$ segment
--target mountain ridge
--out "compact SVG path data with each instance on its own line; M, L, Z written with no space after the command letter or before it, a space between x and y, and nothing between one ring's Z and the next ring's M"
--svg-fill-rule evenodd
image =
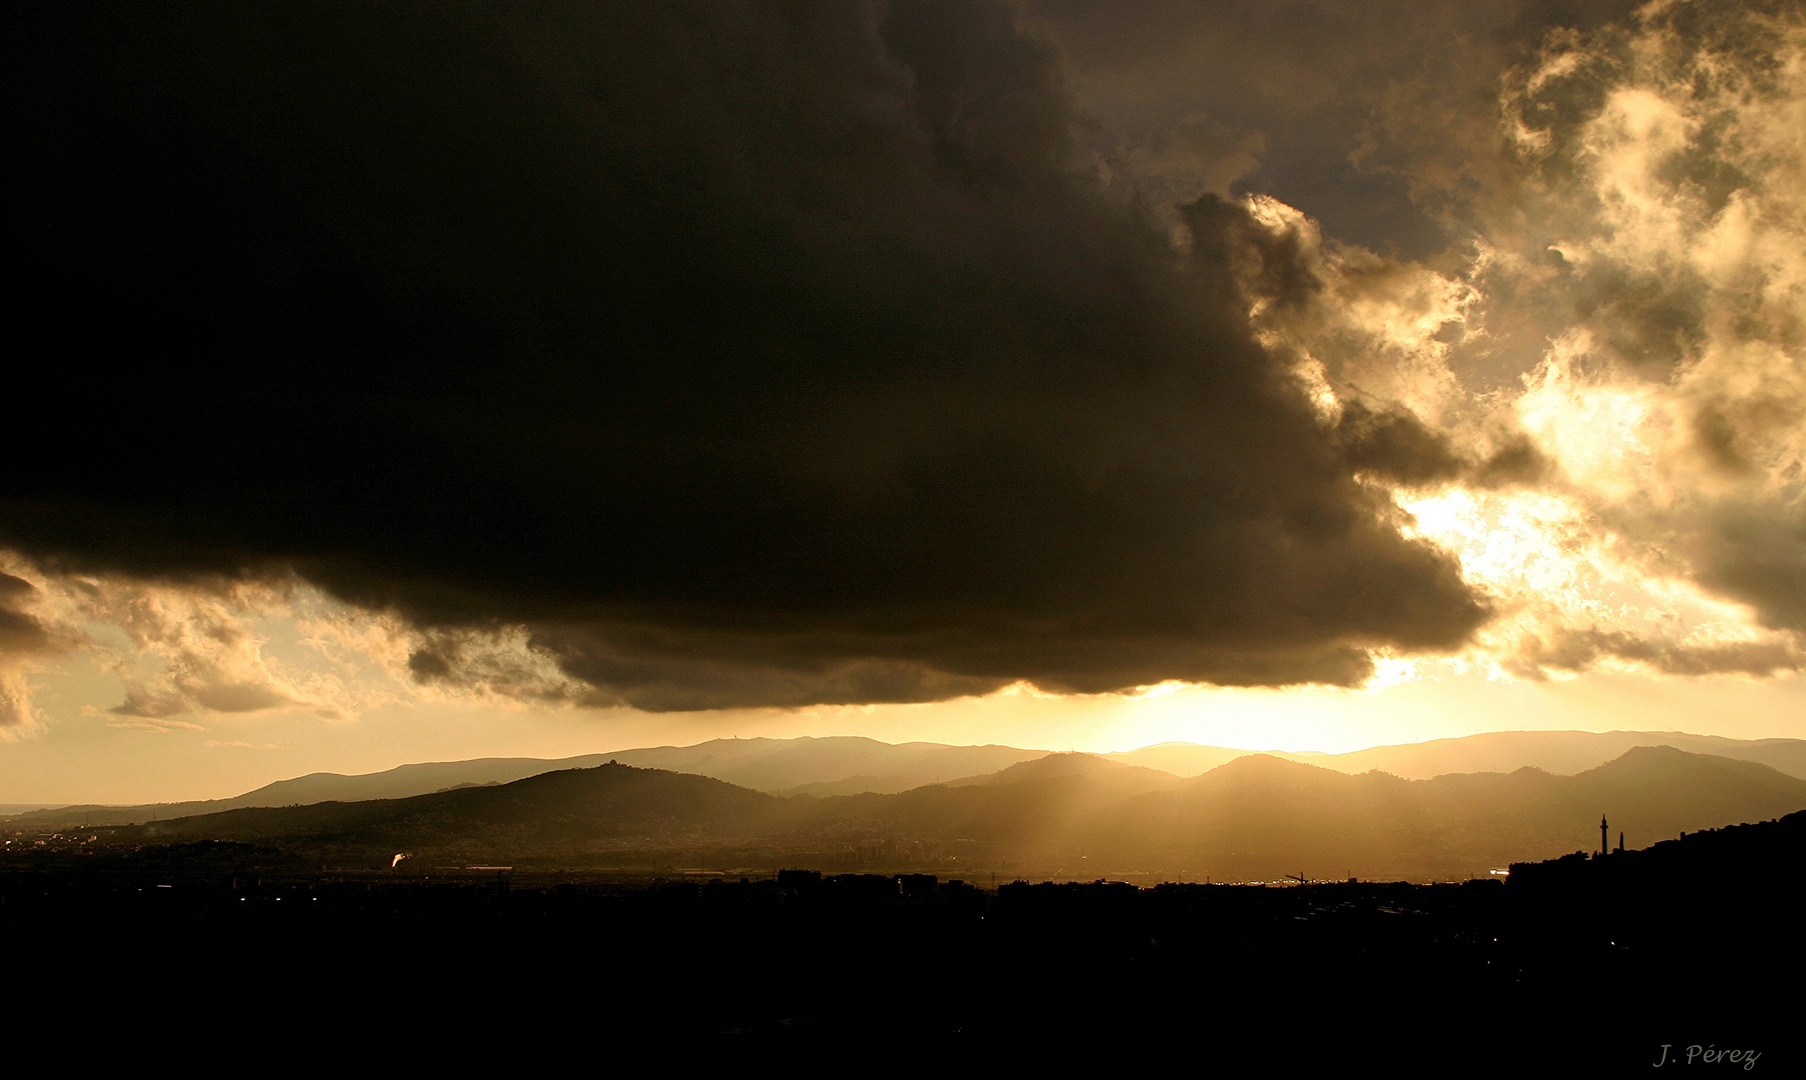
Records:
M830 797L866 793L895 794L930 783L972 784L1012 767L1054 756L1051 752L992 744L966 747L926 742L891 744L860 736L718 739L687 746L646 747L556 759L498 757L408 764L366 775L317 772L283 780L225 799L120 806L83 804L26 811L5 819L15 827L78 827L170 819L248 806L275 806L404 797L466 785L503 784L544 772L597 766L607 761L706 775L764 792ZM1762 763L1790 776L1806 779L1806 739L1738 740L1676 732L1569 732L1497 732L1334 754L1271 751L1266 755L1352 774L1377 768L1408 779L1430 779L1445 773L1511 772L1529 765L1557 775L1573 775L1608 761L1639 745L1673 745L1682 750ZM1086 755L1109 763L1150 769L1179 778L1195 776L1255 752L1170 741L1133 751Z
M1571 775L1604 763L1639 745L1669 745L1689 752L1757 761L1797 778L1806 779L1806 740L1778 738L1744 740L1679 732L1649 732L1616 730L1605 732L1565 731L1503 731L1375 747L1335 754L1269 751L1273 755L1355 774L1376 768L1411 779L1427 779L1444 772L1510 771L1531 764L1555 774ZM1219 747L1199 746L1169 743L1105 756L1189 775L1208 770L1184 771L1188 755L1209 762L1229 751Z
M1690 831L1806 810L1806 782L1756 763L1647 746L1584 773L1563 777L1527 767L1508 773L1451 774L1413 781L1377 771L1351 774L1269 755L1247 755L1200 776L1145 786L1148 779L1120 765L1083 754L990 783L933 784L894 794L779 797L709 777L615 764L545 773L499 786L464 788L401 799L246 809L107 830L109 843L168 843L208 839L282 843L361 865L410 851L458 860L586 867L624 858L642 866L703 857L745 866L823 862L1037 869L1047 873L1140 873L1262 879L1293 873L1457 879L1507 865L1596 847L1600 812L1636 846Z

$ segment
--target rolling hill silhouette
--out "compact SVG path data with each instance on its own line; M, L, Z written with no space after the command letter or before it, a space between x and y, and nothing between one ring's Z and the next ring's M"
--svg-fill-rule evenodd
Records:
M276 782L227 799L122 806L83 804L27 812L13 817L14 822L49 827L123 824L172 819L247 807L279 807L323 802L405 798L462 786L503 784L552 771L591 768L613 761L626 765L711 776L746 788L787 793L852 794L868 791L894 793L925 784L992 770L1044 756L1046 752L1001 746L956 746L924 742L889 744L865 737L779 738L717 739L685 747L663 746L559 759L493 758L410 764L371 774L316 773Z
M1050 754L1016 764L996 772L949 781L945 786L954 787L1018 783L1068 777L1081 777L1098 785L1101 789L1124 797L1149 791L1173 789L1181 785L1181 778L1169 772L1113 761L1103 756L1076 752Z
M1444 879L1483 875L1491 868L1596 848L1600 813L1635 847L1695 830L1775 817L1806 808L1806 783L1755 763L1691 754L1668 747L1644 747L1572 777L1532 769L1409 780L1377 772L1352 775L1269 756L1246 756L1187 781L1085 755L1055 755L956 784L930 785L895 794L782 798L695 775L614 765L544 774L497 786L471 787L402 799L235 810L111 831L116 841L162 843L215 839L278 844L356 859L389 858L395 852L553 865L596 865L627 851L656 862L700 851L733 851L742 865L795 864L798 858L866 858L897 863L958 859L963 865L1246 879L1272 879L1283 874Z
M1110 861L1142 861L1168 867L1190 861L1244 877L1290 862L1328 876L1339 858L1351 868L1412 878L1464 877L1523 860L1598 848L1598 818L1604 813L1631 845L1646 844L1690 830L1772 817L1806 807L1806 783L1756 763L1686 753L1669 747L1640 747L1594 769L1565 778L1527 767L1511 773L1448 774L1427 780L1407 780L1377 771L1355 775L1268 756L1244 757L1194 779L1172 792L1138 796L1102 815L1084 840Z
M862 736L782 739L718 739L693 746L638 749L607 755L623 764L706 775L755 790L786 793L857 794L866 791L890 793L977 773L987 773L1044 756L1047 752L995 745L961 746L924 742L889 744ZM860 784L854 791L825 789Z
M549 772L498 786L467 787L404 799L321 803L297 807L245 808L121 829L121 836L149 842L228 839L252 842L305 842L307 846L370 852L410 849L491 852L521 851L578 853L612 841L655 841L660 846L755 836L782 818L786 801L706 777L604 764L595 768Z
M1666 745L1689 752L1759 762L1793 777L1806 779L1806 740L1789 739L1744 740L1676 732L1509 731L1378 747L1338 754L1273 752L1269 755L1354 774L1378 769L1408 779L1426 779L1446 773L1509 772L1526 766L1561 775L1571 775L1600 765L1638 746ZM1136 750L1104 755L1112 760L1160 769L1182 776L1199 775L1247 752L1187 743L1165 743Z
M1001 769L1050 757L1045 751L1002 746L956 746L934 743L888 744L864 737L717 739L686 747L662 746L559 759L493 758L410 764L371 774L317 773L278 782L226 799L130 806L76 805L28 811L6 819L18 826L62 828L165 820L244 807L305 805L319 802L403 798L468 785L498 785L550 771L594 767L612 759L626 765L705 775L757 790L788 795L894 794L931 783L972 784ZM1528 766L1564 776L1593 768L1637 746L1668 745L1690 752L1759 762L1795 778L1806 778L1806 739L1738 740L1676 732L1500 732L1337 754L1274 753L1267 755L1353 774L1375 769L1408 779L1427 779L1447 773L1510 772ZM1247 751L1185 743L1165 743L1133 751L1085 756L1190 778L1247 755Z

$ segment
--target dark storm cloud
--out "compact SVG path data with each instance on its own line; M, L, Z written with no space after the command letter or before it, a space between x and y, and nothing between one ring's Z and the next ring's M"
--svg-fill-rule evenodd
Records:
M1519 651L1506 666L1517 676L1541 680L1551 671L1583 672L1607 658L1641 664L1666 674L1696 676L1730 673L1765 676L1799 669L1801 652L1787 643L1742 641L1698 644L1672 642L1628 632L1591 628L1583 630L1559 630L1546 641L1534 640L1522 643Z
M1703 580L1725 594L1753 606L1766 626L1806 632L1806 516L1796 506L1746 505L1720 509L1710 522L1700 546Z
M59 651L70 643L27 610L38 593L37 587L25 579L0 571L0 738L36 727L37 715L30 702L30 690L25 677L39 656Z
M1552 465L1534 443L1520 433L1512 433L1498 440L1500 445L1492 454L1480 462L1469 475L1473 484L1481 489L1532 484L1546 478Z
M292 569L355 604L396 609L430 633L409 665L421 680L466 678L456 634L521 623L592 701L664 709L939 699L1021 680L1092 692L1178 679L1244 684L1360 681L1372 647L1441 650L1459 645L1485 615L1449 558L1397 534L1397 511L1353 474L1382 467L1430 478L1445 468L1426 432L1380 416L1350 438L1320 423L1297 386L1248 329L1249 306L1312 286L1238 206L1206 196L1184 215L1192 256L1081 173L1058 51L992 5L334 6L12 11L6 36L10 229L30 284L15 296L16 394L33 417L1 435L0 539L49 564L164 577Z
M1462 472L1463 462L1441 434L1431 431L1409 413L1395 410L1375 411L1357 401L1345 405L1337 427L1349 460L1356 468L1402 485L1419 485L1453 479Z
M19 609L36 590L32 583L0 571L0 655L48 652L56 647L50 634L38 619Z
M1059 44L1087 108L1104 121L1095 128L1099 151L1112 165L1136 171L1138 151L1165 165L1165 144L1189 131L1214 131L1218 169L1257 151L1229 177L1247 190L1268 193L1319 218L1328 234L1383 252L1427 257L1471 238L1475 189L1491 190L1511 182L1502 164L1496 101L1502 72L1530 57L1551 28L1591 28L1629 15L1637 0L1401 0L1375 4L1340 0L1139 0L1029 0L1026 9L1035 25ZM1181 188L1169 175L1153 177L1160 193ZM1194 169L1200 183L1211 168L1202 162Z

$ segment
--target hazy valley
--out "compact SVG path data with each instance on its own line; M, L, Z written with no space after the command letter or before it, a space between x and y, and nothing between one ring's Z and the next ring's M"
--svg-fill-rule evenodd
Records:
M6 822L16 839L56 829L59 844L107 846L232 841L268 846L327 868L427 870L475 864L707 874L795 867L892 872L924 870L991 879L1278 880L1295 874L1309 879L1464 880L1519 862L1599 848L1599 815L1610 818L1611 841L1636 848L1686 832L1778 817L1806 807L1806 780L1757 761L1693 753L1667 745L1636 745L1608 761L1564 776L1525 764L1508 772L1448 772L1416 780L1377 770L1354 774L1276 755L1243 755L1189 778L1133 763L1129 755L1041 754L1002 747L891 746L866 739L728 740L557 762L491 760L411 766L362 777L307 776L219 803L101 811L80 808L18 816ZM703 774L703 770L760 779L775 792L829 789L856 779L822 779L840 771L897 768L900 761L917 770L1010 762L997 770L899 790L844 795L778 794ZM1509 760L1512 749L1587 760L1582 750L1539 732L1540 740L1475 736L1479 744L1378 749L1417 760ZM1745 744L1742 752L1785 761L1790 746ZM358 792L400 792L437 782L444 790L377 798L344 798ZM255 806L275 794L293 798L292 806ZM340 792L342 796L301 803L307 793Z

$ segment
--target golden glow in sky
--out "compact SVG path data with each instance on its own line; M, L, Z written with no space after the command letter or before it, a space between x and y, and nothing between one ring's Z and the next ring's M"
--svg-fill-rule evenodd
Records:
M1338 237L1306 206L1234 185L1254 176L1284 130L1241 129L1194 110L1166 142L1135 143L1134 109L1156 116L1157 56L1134 81L1069 40L1079 144L1118 139L1087 165L1110 197L1138 203L1173 233L1173 260L1203 259L1175 209L1211 193L1232 197L1268 251L1285 251L1310 288L1248 285L1250 335L1295 381L1326 431L1363 416L1394 418L1401 443L1356 477L1395 533L1448 556L1489 616L1455 651L1367 646L1375 671L1364 687L1229 688L1166 683L1125 694L1051 694L1024 682L994 693L925 703L647 713L596 700L593 671L623 659L608 652L584 670L529 626L502 619L427 632L395 611L341 602L297 572L238 578L143 579L0 551L20 645L0 651L0 800L125 800L215 797L309 770L365 771L421 759L487 755L555 756L731 735L863 734L888 741L995 742L1052 749L1120 750L1162 741L1331 752L1506 728L1675 729L1749 737L1798 735L1806 635L1806 21L1733 12L1692 30L1678 1L1591 31L1552 26L1518 59L1500 63L1481 114L1445 114L1440 96L1396 82L1378 98L1363 144L1340 157L1400 187L1449 238L1438 248L1403 253ZM1300 84L1295 110L1334 95ZM430 677L443 655L457 658L456 677Z

